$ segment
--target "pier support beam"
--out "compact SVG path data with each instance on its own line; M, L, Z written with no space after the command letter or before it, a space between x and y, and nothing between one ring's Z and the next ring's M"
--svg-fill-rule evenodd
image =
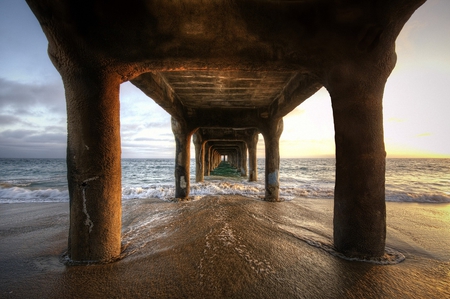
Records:
M109 74L99 70L70 68L70 71L60 69L66 93L68 124L67 166L68 170L68 185L70 200L70 222L68 252L69 258L76 262L102 262L114 260L121 254L121 160L119 90L121 81L117 74Z
M205 155L205 143L202 138L202 136L198 130L193 136L193 142L195 147L195 151L196 173L196 182L200 182L204 181Z
M207 141L204 146L204 151L205 155L204 162L205 160L204 167L204 176L210 176L211 166L212 162L211 161L211 146Z
M336 154L336 175L334 205L334 244L337 250L350 257L378 257L384 255L386 231L385 184L385 151L383 133L382 101L385 83L395 64L395 52L378 60L372 57L372 61L355 61L336 66L330 71L326 85L331 97L333 109L335 132ZM384 65L378 62L384 60Z
M241 142L240 144L239 142L240 154L239 152L241 161L240 162L240 166L241 176L247 176L248 168L247 157L248 147L246 143L245 142Z
M248 166L248 179L250 182L253 181L257 181L257 152L258 134L257 130L254 130L254 132L252 136L246 139L246 141L248 149L249 161Z
M174 118L172 116L171 120L172 130L175 137L176 146L175 169L175 198L181 199L185 199L188 197L190 189L190 141L192 133L186 129L187 126L180 123Z
M282 133L283 129L283 119L281 118L279 119L272 119L268 120L265 126L259 128L262 133L264 137L265 145L265 201L280 201L279 194L279 168L280 164L279 143L279 139Z

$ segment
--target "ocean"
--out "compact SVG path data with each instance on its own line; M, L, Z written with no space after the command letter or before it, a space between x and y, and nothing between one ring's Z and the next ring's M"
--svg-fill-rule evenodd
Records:
M64 159L0 159L0 203L69 202L66 174L66 164ZM386 201L393 202L450 203L450 159L387 159L386 180ZM335 171L335 159L281 159L280 172L280 196L285 200L290 200L294 198L323 199L332 199L334 191ZM174 159L122 159L122 200L156 198L164 200L168 200L174 197ZM205 176L205 182L195 183L195 161L191 160L191 187L190 196L197 199L207 195L241 195L254 198L264 198L264 159L258 159L258 182L248 182L246 177L233 177Z
M170 200L174 195L174 161L170 159L123 159L122 228L123 259L111 264L67 267L62 263L67 246L67 234L70 221L65 159L0 159L0 278L0 298L305 298L309 299L336 298L350 299L373 298L441 299L450 297L450 159L388 159L386 177L386 252L390 255L379 260L349 261L333 248L333 199L335 159L282 159L280 171L280 193L285 202L277 203L254 200L264 196L264 159L259 159L258 182L247 182L247 178L210 176L201 183L195 183L195 163L191 162L191 201L177 202Z

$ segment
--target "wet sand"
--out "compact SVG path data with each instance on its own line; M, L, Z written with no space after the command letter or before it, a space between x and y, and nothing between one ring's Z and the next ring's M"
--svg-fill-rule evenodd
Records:
M68 203L0 204L0 298L440 298L450 298L450 205L403 203L387 203L388 216L387 245L406 255L405 261L394 265L383 265L343 260L312 244L330 244L332 234L332 200L300 199L279 203L270 203L244 197L243 196L209 196L196 201L175 203L161 201L156 199L123 202L123 241L128 244L125 258L113 264L65 267L60 261L67 244L68 220Z

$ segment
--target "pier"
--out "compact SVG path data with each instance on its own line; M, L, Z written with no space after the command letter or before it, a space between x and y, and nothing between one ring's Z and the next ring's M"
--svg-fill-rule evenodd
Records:
M119 99L120 84L129 80L172 116L172 125L176 146L175 168L176 198L189 198L189 147L193 134L198 153L199 182L207 164L216 163L217 154L227 154L252 180L256 180L255 132L262 133L265 145L265 201L279 201L279 139L283 130L283 117L324 86L329 92L333 109L336 150L336 175L334 205L334 247L348 257L378 257L384 255L386 230L385 183L385 152L383 136L382 100L385 83L396 63L395 41L404 24L424 0L290 1L243 0L198 1L194 0L111 2L92 1L26 0L49 40L48 53L64 84L67 104L68 126L67 160L70 201L70 223L68 252L70 259L81 263L114 261L121 254L121 157ZM236 133L235 140L219 136L221 131ZM248 133L248 137L237 136L240 130ZM249 156L249 168L245 170L247 152Z

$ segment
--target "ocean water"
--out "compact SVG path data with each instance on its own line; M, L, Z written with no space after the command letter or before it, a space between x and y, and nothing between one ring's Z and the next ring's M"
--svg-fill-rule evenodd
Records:
M67 248L67 228L69 224L68 198L65 161L56 159L0 159L0 203L35 202L63 202L47 204L0 204L0 293L8 298L48 297L53 298L74 297L173 298L177 297L204 298L427 298L433 299L450 298L450 189L450 159L388 159L386 178L387 220L386 253L382 258L350 262L333 247L333 196L335 159L282 159L280 171L281 195L287 201L277 204L250 199L264 196L263 159L259 160L258 181L251 183L240 177L206 177L204 183L195 183L195 164L191 163L191 196L203 199L175 203L169 200L174 194L174 160L123 160L122 244L125 248L122 261L106 265L92 265L88 267L65 267L60 258ZM248 197L226 195L241 194Z
M69 198L67 187L65 159L0 159L0 203L37 202L67 202ZM386 201L402 202L450 203L450 159L387 159L386 182ZM290 200L297 197L311 199L318 198L333 199L335 172L335 159L281 159L280 174L280 194L283 199ZM174 197L174 159L123 159L122 164L122 200L157 198L164 200L168 200ZM195 162L191 160L191 197L198 198L207 195L216 195L237 194L257 198L264 197L264 159L258 159L258 182L248 182L246 177L231 177L205 176L205 182L195 183Z

